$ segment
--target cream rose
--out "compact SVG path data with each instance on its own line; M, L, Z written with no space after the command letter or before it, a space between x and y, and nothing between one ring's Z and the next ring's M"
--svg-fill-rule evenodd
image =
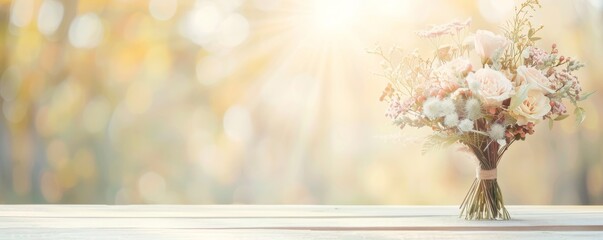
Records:
M528 91L527 98L516 108L511 111L512 116L516 118L518 125L525 125L529 122L538 123L551 109L550 103L550 99L544 95L540 90L532 89Z
M530 67L521 66L517 68L517 81L520 85L525 84L530 84L530 89L537 89L543 91L543 93L554 93L555 91L551 86L550 80L542 74L540 70Z
M491 59L496 52L504 50L504 48L511 42L503 36L495 34L489 31L483 30L477 30L474 36L474 47L476 52L481 58L483 60Z
M514 92L513 86L510 80L506 78L504 74L498 71L488 68L483 68L474 73L470 73L467 77L467 82L469 87L473 93L480 97L484 105L489 106L500 106L503 101L511 97Z

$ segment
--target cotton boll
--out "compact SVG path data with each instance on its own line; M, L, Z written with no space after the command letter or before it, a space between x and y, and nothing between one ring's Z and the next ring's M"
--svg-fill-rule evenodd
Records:
M448 127L453 127L458 125L459 124L459 120L458 115L457 113L453 113L446 115L446 116L444 120L444 125Z
M463 119L458 125L458 127L461 131L465 132L473 130L474 126L474 122L471 120L467 119Z
M488 133L491 139L495 140L499 140L504 138L505 136L505 128L503 125L499 124L493 124L491 127L490 131L488 131Z
M467 118L472 119L470 120L475 120L481 117L482 115L481 110L481 106L480 101L474 98L472 98L468 100L467 101L465 105L465 110L467 114Z

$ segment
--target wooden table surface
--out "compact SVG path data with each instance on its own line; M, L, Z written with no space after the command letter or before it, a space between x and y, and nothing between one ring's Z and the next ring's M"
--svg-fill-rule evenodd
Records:
M513 219L509 221L468 221L458 218L458 206L363 206L267 205L68 205L0 205L0 239L208 239L212 240L233 239L417 239L603 239L603 206L509 206L508 209Z

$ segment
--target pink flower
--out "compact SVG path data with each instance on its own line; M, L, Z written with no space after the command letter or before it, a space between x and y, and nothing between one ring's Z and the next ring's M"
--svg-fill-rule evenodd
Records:
M431 73L431 77L437 87L444 88L449 87L451 88L446 90L449 92L452 92L458 88L458 81L468 74L473 68L469 59L464 57L460 57L452 60L434 69Z
M471 91L479 97L484 105L489 106L500 106L503 101L511 97L514 92L513 86L510 80L506 78L504 74L498 71L488 68L483 68L474 73L470 73L467 77L467 82Z
M455 20L455 21L449 23L438 25L433 25L430 29L426 30L418 31L417 34L419 37L428 38L434 38L446 35L453 35L458 33L469 26L471 22L471 18L469 18L464 21Z
M531 84L530 88L539 90L546 94L549 93L554 93L556 90L551 88L551 81L541 73L541 71L532 67L521 66L517 68L517 80L520 85L527 84Z
M477 31L474 37L474 45L476 53L484 60L490 59L496 54L503 50L511 42L503 36L495 34L489 31L483 30L477 30Z
M454 72L458 74L465 75L469 73L472 69L473 67L469 59L465 57L460 57L451 61L447 64Z

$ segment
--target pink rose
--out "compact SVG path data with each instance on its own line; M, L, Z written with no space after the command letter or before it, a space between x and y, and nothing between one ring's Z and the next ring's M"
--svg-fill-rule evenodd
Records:
M467 83L472 92L479 97L486 106L500 106L503 101L511 97L514 92L513 86L510 80L501 72L488 68L483 68L474 73L470 73L467 77Z
M555 91L551 86L551 81L541 73L541 71L532 67L521 66L517 68L517 81L520 85L527 84L531 84L530 89L537 89L543 92L544 94L549 93L554 93Z
M474 37L474 47L476 52L481 58L484 61L491 58L500 51L503 51L506 46L511 42L503 36L495 34L489 31L483 30L477 30Z

